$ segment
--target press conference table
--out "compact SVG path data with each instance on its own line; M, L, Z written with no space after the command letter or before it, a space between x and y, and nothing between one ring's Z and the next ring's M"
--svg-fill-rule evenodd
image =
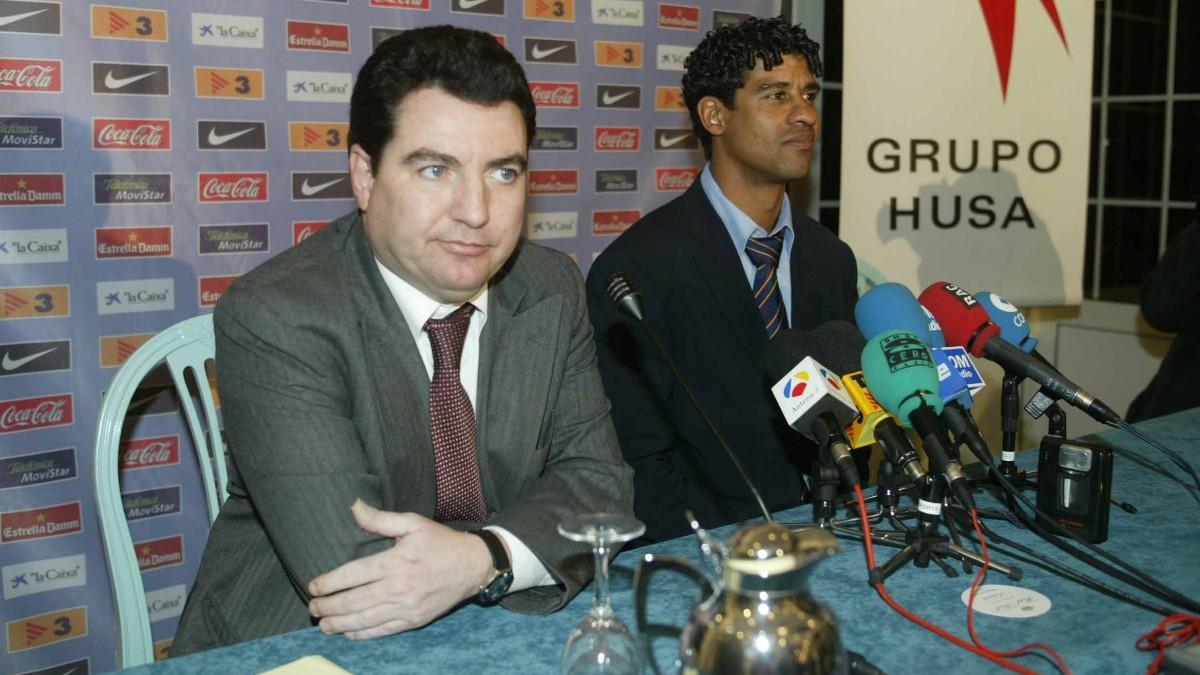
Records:
M365 642L352 642L340 636L326 636L312 628L139 667L125 672L158 675L181 673L253 673L276 667L310 654L320 654L352 673L557 673L561 649L571 629L587 611L591 601L590 587L561 612L535 618L500 609L468 605L420 630ZM1106 431L1099 438L1115 450L1113 495L1138 507L1135 515L1112 507L1109 540L1103 547L1191 598L1200 598L1200 495L1166 457L1121 431ZM1028 642L1047 642L1061 654L1074 673L1143 673L1153 655L1135 650L1136 638L1156 625L1160 617L1062 579L1032 565L1017 562L1025 577L1016 583L992 571L987 583L1018 585L1049 596L1052 609L1034 618L1005 619L976 613L976 628L981 638L991 647L1009 649ZM867 584L863 548L858 542L842 539L842 552L818 564L810 578L810 591L829 606L838 618L843 643L889 673L1001 672L999 668L927 632L890 610ZM972 581L955 561L960 577L949 578L936 568L903 567L886 582L890 594L907 608L960 636L966 638L966 607L959 597ZM617 615L634 627L633 571L641 555L648 552L700 559L694 536L621 553L613 563L613 603ZM1200 466L1200 408L1141 423L1138 427ZM650 612L653 622L683 624L698 594L688 582L665 572L654 583ZM989 521L1000 533L1119 587L1044 541L1004 523ZM779 522L810 522L810 508L799 507L776 515ZM1017 662L1041 672L1055 672L1046 660L1024 656ZM1036 451L1020 455L1022 466L1036 465ZM896 549L876 546L880 564ZM656 652L664 658L672 648L659 642ZM721 528L714 533L726 536L733 528Z

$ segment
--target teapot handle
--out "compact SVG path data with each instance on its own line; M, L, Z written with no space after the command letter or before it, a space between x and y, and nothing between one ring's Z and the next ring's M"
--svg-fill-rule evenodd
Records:
M698 586L702 592L701 598L708 598L714 593L713 583L702 570L686 559L668 555L657 555L648 553L643 555L634 576L636 622L639 643L644 661L656 675L662 675L653 653L653 640L657 638L672 638L678 640L682 634L683 627L664 624L650 623L647 616L648 600L647 592L652 576L659 571L666 569L682 574Z

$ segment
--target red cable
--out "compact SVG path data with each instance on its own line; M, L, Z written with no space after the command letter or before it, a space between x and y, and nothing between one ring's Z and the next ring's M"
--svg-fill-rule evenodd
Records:
M1141 651L1157 651L1156 657L1147 668L1146 675L1157 675L1164 659L1167 649L1185 645L1200 638L1200 617L1184 614L1174 614L1165 618L1152 630L1139 637L1135 647Z
M972 640L979 648L1004 657L1015 657L1038 650L1045 652L1054 661L1061 672L1070 675L1070 670L1059 654L1051 647L1042 643L1031 643L1009 651L996 651L983 644L976 633L973 619L974 613L973 606L974 600L983 581L986 577L988 566L990 560L987 546L978 517L976 509L972 508L971 512L974 528L979 540L984 560L984 563L975 577L970 589L968 604L967 625Z
M873 586L881 597L889 606L907 619L964 649L989 660L1007 669L1027 675L1036 675L1035 672L991 653L967 642L905 609L887 593L882 580ZM873 544L870 534L870 526L864 497L860 485L854 485L863 527L865 548L869 570L873 571L876 567Z

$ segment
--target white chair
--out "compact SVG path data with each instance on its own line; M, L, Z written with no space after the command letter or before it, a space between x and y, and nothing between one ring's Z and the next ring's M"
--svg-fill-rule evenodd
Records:
M214 520L226 495L227 477L220 427L206 371L206 362L215 358L215 343L212 316L205 314L177 323L149 339L118 370L103 400L96 427L94 463L94 486L97 508L112 587L119 636L118 667L126 668L153 662L152 637L143 584L122 502L118 471L121 434L127 411L135 391L147 374L159 363L165 361L180 399L202 472L210 523ZM185 374L192 372L201 405L199 412L189 392Z

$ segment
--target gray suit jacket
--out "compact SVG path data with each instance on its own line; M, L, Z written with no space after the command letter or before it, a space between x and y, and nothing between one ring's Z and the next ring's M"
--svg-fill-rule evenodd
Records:
M317 575L392 546L392 541L359 530L349 510L356 497L385 510L433 515L436 498L434 459L428 424L428 377L402 315L376 267L357 212L236 280L216 307L217 377L231 458L229 496L211 530L198 576L180 621L172 653L181 654L310 626L306 585ZM559 537L555 525L568 515L594 511L632 512L632 473L622 460L599 377L580 273L565 255L523 241L506 266L492 279L487 320L481 338L477 402L477 449L488 523L506 528L527 545L562 585L530 589L507 597L503 604L519 611L547 613L564 605L590 579L591 561L586 548Z

